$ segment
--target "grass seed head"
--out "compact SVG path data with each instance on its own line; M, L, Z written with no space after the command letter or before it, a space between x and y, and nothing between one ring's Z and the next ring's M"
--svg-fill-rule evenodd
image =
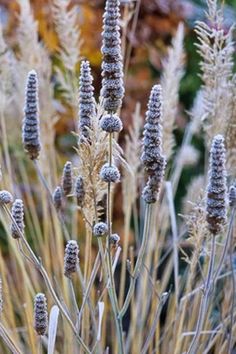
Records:
M16 224L12 223L11 228L11 233L12 237L16 239L20 238L19 230L22 234L24 231L24 226L25 228L24 221L24 205L22 200L20 199L16 199L13 204L12 207L12 215ZM17 228L16 226L17 224Z
M65 249L64 264L64 275L69 278L71 278L71 275L77 271L77 267L79 260L78 256L79 254L79 247L76 241L75 240L72 240L68 241Z
M111 167L110 165L106 163L102 168L100 172L100 176L103 181L109 183L115 183L119 182L120 178L120 173L117 167L113 165Z
M48 323L47 303L45 295L43 293L39 293L35 296L34 303L34 327L38 335L45 335L46 331L47 331Z
M102 222L99 222L95 224L93 228L93 235L96 237L102 237L107 235L108 233L108 225L106 223Z
M73 176L72 163L69 161L67 161L64 166L63 170L62 179L62 188L65 195L69 195L72 191L73 187Z

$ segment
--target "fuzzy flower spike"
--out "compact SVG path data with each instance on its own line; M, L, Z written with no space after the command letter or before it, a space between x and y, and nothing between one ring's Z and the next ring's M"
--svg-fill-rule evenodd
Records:
M79 125L80 137L81 139L85 138L89 138L89 131L92 127L92 120L95 113L95 105L94 92L94 88L92 84L93 80L91 73L90 65L88 61L81 61L80 79L79 100Z
M120 27L119 23L120 13L119 8L120 4L119 0L106 0L105 12L103 18L103 31L102 35L103 41L102 49L101 50L103 55L102 70L102 77L103 75L101 95L103 100L104 109L109 113L115 113L120 107L122 103L122 99L124 95L123 74L123 70L121 50ZM116 129L120 129L120 125L119 122Z
M160 85L155 85L152 89L149 100L148 106L148 110L146 114L146 124L144 125L143 152L141 158L148 176L148 181L143 191L143 197L146 203L153 203L157 200L161 186L164 174L166 163L164 156L162 154L162 129L161 125L162 115L162 90Z
M30 159L34 160L38 158L41 147L40 140L39 118L38 95L38 81L36 72L33 70L29 72L27 80L25 96L25 100L24 115L22 131L22 137L24 148L29 155Z
M220 232L227 219L226 212L227 214L227 193L226 174L226 170L225 166L226 162L225 154L224 139L222 135L218 135L214 137L211 148L210 155L209 180L207 190L207 197L206 204L207 218L208 228L214 236Z

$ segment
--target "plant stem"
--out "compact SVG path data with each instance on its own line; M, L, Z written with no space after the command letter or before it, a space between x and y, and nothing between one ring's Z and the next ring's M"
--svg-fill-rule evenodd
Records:
M133 274L130 279L130 284L128 292L123 306L118 316L122 318L125 314L127 310L131 300L135 287L136 281L140 273L144 256L146 251L148 239L149 237L151 220L152 210L152 204L146 204L145 215L144 226L142 242L138 256Z
M210 259L208 267L208 271L207 278L205 283L204 292L202 297L200 306L198 319L195 334L187 354L196 354L200 335L204 322L205 316L207 311L209 295L212 287L211 284L213 273L214 268L215 250L216 243L215 240L215 236L212 236L212 241Z

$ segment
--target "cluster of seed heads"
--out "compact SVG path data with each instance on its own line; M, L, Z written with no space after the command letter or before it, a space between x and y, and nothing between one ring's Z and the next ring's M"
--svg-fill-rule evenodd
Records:
M122 99L124 95L123 74L123 70L121 50L120 27L119 21L120 15L119 8L120 4L119 0L107 0L106 2L105 11L103 19L103 34L102 32L103 44L101 50L103 55L102 70L102 77L103 75L101 95L103 97L103 101L104 109L110 113L115 113L122 104Z
M20 233L23 233L25 225L24 224L24 205L22 200L20 199L16 199L13 204L12 207L12 216L15 222L16 223L12 223L11 228L11 234L13 238L17 239L21 237ZM17 228L16 226L17 224Z
M81 207L83 206L84 202L85 195L84 182L82 176L78 176L75 183L75 196L77 201L77 205Z
M115 165L109 165L107 162L102 168L100 172L100 177L104 182L111 183L115 183L119 182L120 178L120 173L118 169Z
M48 320L47 303L45 295L43 293L39 293L35 296L34 303L34 327L38 335L45 335L48 325Z
M222 227L226 222L227 218L226 214L227 210L227 195L226 174L226 170L225 166L226 162L225 155L224 139L221 135L217 135L213 140L210 153L209 181L208 182L207 192L206 207L208 228L213 235L217 234L221 231Z
M23 145L29 156L33 160L38 158L41 147L40 142L39 118L38 95L38 81L36 72L33 70L29 72L27 80L25 96L24 118L23 122L22 133Z
M161 125L162 117L162 90L160 85L155 85L152 89L149 100L148 106L148 110L146 114L146 122L144 126L143 148L143 152L141 158L148 176L148 181L143 191L143 197L146 203L153 203L157 200L159 193L164 174L166 163L164 156L162 154L162 129Z
M64 166L63 171L61 185L62 183L62 188L65 195L70 195L68 194L72 193L73 185L73 174L72 163L69 161L67 161Z
M100 237L107 236L108 232L108 225L106 223L102 222L99 222L95 224L93 228L93 235L96 237Z
M92 84L93 80L91 73L90 65L88 61L82 61L81 66L80 76L79 105L79 127L80 135L82 142L84 137L88 139L89 137L89 131L92 127L92 120L95 114L95 109L94 88Z
M79 248L77 243L75 240L72 240L68 241L65 249L64 264L64 275L69 278L71 277L71 275L77 271L77 267L79 260L78 256L79 252Z
M9 204L13 202L13 197L11 193L5 190L1 190L3 191L0 191L0 204Z

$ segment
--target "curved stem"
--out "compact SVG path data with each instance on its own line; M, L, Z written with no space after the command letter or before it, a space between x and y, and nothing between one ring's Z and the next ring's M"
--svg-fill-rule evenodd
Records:
M207 311L209 296L210 292L212 288L211 284L213 273L214 266L215 252L215 248L216 244L215 240L215 236L212 236L212 242L210 259L208 267L208 271L207 278L205 284L204 291L200 306L198 319L195 334L187 354L196 354L200 335L201 333L204 322L205 316Z

